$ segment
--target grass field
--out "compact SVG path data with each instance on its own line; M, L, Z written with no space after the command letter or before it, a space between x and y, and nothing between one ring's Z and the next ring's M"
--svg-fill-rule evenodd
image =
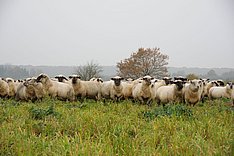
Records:
M33 103L27 102L17 102L14 100L6 100L0 99L0 155L99 155L196 155L234 155L234 109L224 104L228 101L224 99L212 102L200 103L194 107L187 106L180 104L167 106L163 108L162 106L154 106L150 107L133 103L130 101L115 103L108 102L104 104L90 100L85 100L82 104L78 102L70 103L47 98L40 102Z

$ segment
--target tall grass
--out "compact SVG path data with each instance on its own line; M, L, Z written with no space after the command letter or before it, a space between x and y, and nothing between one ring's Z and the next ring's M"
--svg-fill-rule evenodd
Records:
M233 155L234 142L233 139L233 130L234 116L233 109L224 105L226 101L218 100L211 103L206 103L191 107L180 104L163 107L159 106L147 107L149 106L135 104L130 101L115 103L108 102L105 104L91 100L87 100L82 103L76 102L71 103L46 98L42 102L32 103L17 102L13 100L4 100L0 99L0 155Z

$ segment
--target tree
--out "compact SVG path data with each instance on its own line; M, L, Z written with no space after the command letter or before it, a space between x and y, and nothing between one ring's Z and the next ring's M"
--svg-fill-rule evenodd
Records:
M170 58L168 56L161 53L159 48L155 48L151 49L149 48L145 49L143 48L139 48L138 51L131 54L130 58L124 59L117 63L118 74L123 77L128 78L133 78L135 79L146 75L150 75L156 78L161 78L165 76L168 76L168 72L166 66L168 64L167 60Z
M78 66L76 70L75 71L76 74L80 76L82 80L89 80L94 77L101 77L100 74L103 71L101 66L97 63L94 63L92 60L91 62L87 62L87 64L83 66Z
M199 79L200 78L196 75L192 73L190 74L189 74L185 77L189 80Z

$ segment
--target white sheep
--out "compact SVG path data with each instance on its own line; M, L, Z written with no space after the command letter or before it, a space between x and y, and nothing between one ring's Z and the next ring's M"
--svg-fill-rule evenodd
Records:
M65 100L73 101L75 100L74 91L72 86L66 83L54 81L49 78L50 77L45 74L40 74L37 78L37 82L41 82L42 83L45 90L50 96L54 98L57 97L58 99Z
M9 93L9 87L5 79L1 78L0 79L0 97L3 98L8 97Z
M16 91L15 99L18 101L20 100L21 101L27 101L31 100L34 101L35 99L35 92L33 88L34 87L28 86L28 82L29 80L24 81L26 82L21 82L18 87Z
M144 104L145 101L147 103L145 104L150 104L151 100L152 100L151 97L151 93L150 89L151 81L153 78L151 76L147 75L142 78L142 81L137 81L135 85L133 86L132 91L132 95L135 100L138 100L142 103L140 104Z
M33 80L29 81L26 87L29 88L30 87L31 88L32 87L35 93L35 99L40 100L44 97L45 97L46 93L45 89L44 88L42 83L40 82L35 81L37 80L31 79Z
M191 80L187 83L185 84L184 93L184 99L187 104L191 104L194 105L200 101L202 96L203 90L203 84L201 80L194 79L196 80Z
M81 77L77 75L73 75L69 76L69 78L70 80L75 93L76 98L77 97L81 97L82 102L83 100L83 99L87 97L88 98L95 98L93 99L99 100L101 96L100 90L101 86L101 82L93 81L84 81L80 79Z
M173 84L165 86L165 85L158 88L156 92L156 100L158 104L161 104L162 102L163 105L170 102L182 102L183 96L183 91L184 83L180 80L174 80L176 81L172 82Z
M132 98L132 89L134 85L134 81L129 79L129 80L122 82L123 89L122 90L122 94L124 99L127 99Z
M202 95L203 99L205 97L208 97L209 92L210 88L215 86L219 86L217 82L215 81L212 81L208 82L203 82L204 86L203 92Z
M231 83L227 83L227 85L223 87L220 86L216 87L211 87L209 91L209 98L210 100L224 97L225 98L231 98L231 96L233 88L233 84L230 82Z
M92 78L88 81L97 81L95 82L103 83L103 82L102 78L96 78L94 77Z
M155 100L157 91L159 87L164 86L166 86L166 84L165 80L161 80L155 79L152 83L150 87L151 97L152 100Z
M14 79L10 78L6 78L6 81L9 87L9 91L8 96L11 97L15 97L16 92L16 88L17 89L15 84Z

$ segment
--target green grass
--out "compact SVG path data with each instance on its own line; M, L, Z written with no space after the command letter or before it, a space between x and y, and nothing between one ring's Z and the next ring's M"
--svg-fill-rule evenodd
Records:
M59 101L47 98L40 102L33 103L17 102L13 100L6 100L0 99L0 155L98 155L194 155L233 155L234 151L233 130L234 132L234 117L233 108L225 106L225 100L217 100L211 103L201 103L194 107L186 106L181 104L165 106L167 107L157 106L149 107L145 105L134 104L130 101L126 101L119 103L103 103L90 100L86 100L81 104L77 102L72 103Z

